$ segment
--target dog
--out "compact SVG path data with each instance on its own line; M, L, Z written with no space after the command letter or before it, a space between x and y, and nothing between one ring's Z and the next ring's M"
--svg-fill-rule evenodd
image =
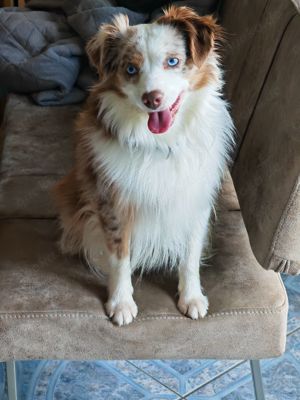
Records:
M126 15L117 15L111 24L103 24L96 35L88 42L86 49L91 64L98 70L99 80L91 89L85 108L79 115L76 125L75 165L69 174L56 185L55 192L62 227L61 248L64 253L75 254L82 253L94 270L101 271L107 276L108 298L106 309L108 316L119 326L131 323L139 311L133 297L132 272L139 268L142 272L155 268L178 268L178 308L185 315L193 319L204 317L208 309L208 301L201 289L199 267L206 240L211 211L233 143L233 126L226 101L222 97L223 79L217 49L222 30L211 16L200 17L191 8L170 6L154 23L130 26Z

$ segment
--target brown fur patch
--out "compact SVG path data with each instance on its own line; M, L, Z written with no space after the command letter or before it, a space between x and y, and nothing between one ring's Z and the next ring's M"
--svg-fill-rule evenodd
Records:
M139 78L139 73L135 74L136 75L130 76L126 71L128 65L133 65L137 70L138 71L140 70L144 62L144 57L142 53L137 50L135 45L134 43L126 46L124 50L124 54L120 65L121 69L121 73L125 80L137 83Z
M86 49L87 54L89 58L90 64L97 68L100 76L105 75L111 72L116 70L118 63L119 56L121 45L122 37L119 30L117 26L113 24L102 24L97 34L93 36L87 44Z
M61 243L62 251L65 253L76 254L81 251L82 241L82 236L85 224L93 211L91 205L85 203L80 193L80 186L77 181L75 169L73 169L67 176L60 180L54 188L53 191L55 202L60 213L60 219L63 229L63 233Z
M209 16L201 17L189 7L179 7L171 6L163 12L166 14L157 20L157 24L167 24L176 28L183 36L186 42L187 50L187 63L193 63L198 66L202 65L203 61L210 51L210 50L214 48L215 41L220 39L222 35L222 30L213 17Z
M136 31L136 27L129 27L127 16L120 16L114 20L112 24L103 24L100 28L99 32L88 42L86 49L91 65L97 68L101 81L97 86L96 90L98 94L107 91L113 91L121 97L126 97L121 88L122 81L127 80L134 82L138 82L139 74L132 76L126 73L126 69L129 64L133 65L139 70L144 62L143 55L137 50L134 42L134 38ZM126 31L122 31L122 27L126 27Z
M79 114L76 124L76 134L75 165L72 171L58 183L54 189L54 194L57 206L60 212L60 217L63 228L62 247L64 251L73 254L81 250L83 234L85 225L91 217L98 221L106 242L107 249L119 259L126 257L129 253L131 231L134 215L133 207L121 203L117 186L106 177L104 170L95 170L93 154L91 147L90 136L97 131L107 140L114 140L111 134L107 132L101 121L97 119L97 111L99 105L94 96L90 96L84 110Z
M132 224L132 219L133 215L130 207L124 209L120 212L116 206L113 200L111 202L107 202L102 200L99 201L99 214L102 227L106 241L106 244L110 252L115 255L119 260L129 255L129 251L131 230Z
M198 90L204 87L213 82L218 80L218 77L216 76L216 72L212 66L208 64L203 64L201 68L197 69L190 77L189 82L190 80L190 86L192 90Z

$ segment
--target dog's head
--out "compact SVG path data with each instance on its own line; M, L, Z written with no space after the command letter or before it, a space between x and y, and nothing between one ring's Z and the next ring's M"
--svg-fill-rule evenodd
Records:
M120 96L126 98L134 108L148 115L148 129L154 133L165 133L173 123L176 114L187 91L199 88L208 81L210 72L204 70L205 62L214 47L215 40L220 30L212 17L201 17L188 7L171 7L165 11L163 16L153 23L135 26L130 26L126 15L120 15L115 18L112 24L105 24L101 26L99 31L90 41L87 46L87 51L90 61L98 70L102 86L108 90L113 90Z

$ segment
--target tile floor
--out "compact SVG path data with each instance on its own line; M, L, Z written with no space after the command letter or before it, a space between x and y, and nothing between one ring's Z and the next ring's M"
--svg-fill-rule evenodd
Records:
M84 362L56 361L43 361L17 362L19 400L127 400L149 399L158 400L166 399L206 400L250 400L254 399L249 363L245 361L195 360L183 360L171 361L167 360L105 361ZM263 361L262 365L264 382L266 394L266 400L300 400L300 276L296 277L284 277L290 303L288 327L287 351L282 357ZM0 400L7 400L5 376L5 365L0 363Z

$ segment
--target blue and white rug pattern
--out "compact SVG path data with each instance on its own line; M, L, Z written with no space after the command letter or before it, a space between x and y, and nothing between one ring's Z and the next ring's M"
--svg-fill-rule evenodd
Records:
M49 360L43 361L17 362L19 400L128 400L155 400L172 399L201 400L250 400L254 399L249 363L241 360L232 361L220 360L175 360L99 361L88 362L80 361L56 361ZM263 376L267 400L295 400L300 399L300 276L284 278L289 297L290 307L288 325L287 350L283 357L262 361ZM5 365L0 363L0 400L7 400L5 376Z

